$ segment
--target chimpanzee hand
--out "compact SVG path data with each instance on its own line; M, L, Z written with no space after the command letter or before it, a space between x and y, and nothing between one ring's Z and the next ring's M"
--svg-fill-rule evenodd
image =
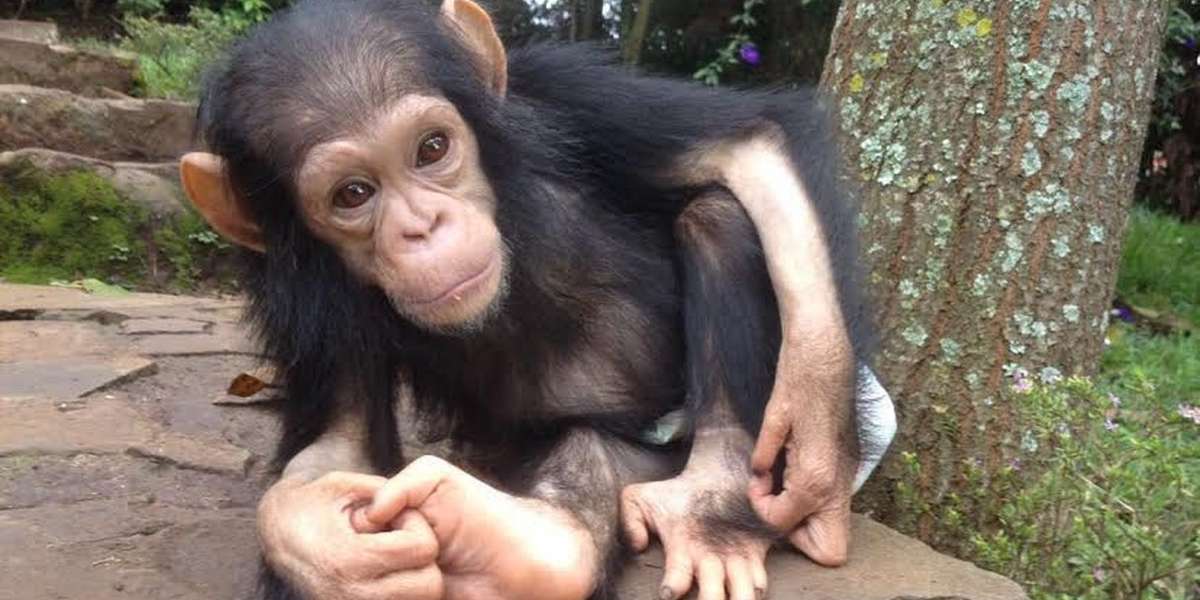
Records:
M656 532L662 543L666 561L660 595L661 600L672 600L682 597L691 588L693 578L699 582L699 600L754 600L763 596L767 587L767 576L764 563L771 540L751 532L721 531L719 540L714 539L702 519L705 511L713 508L712 491L726 486L712 474L725 475L724 471L707 469L708 476L694 470L686 470L674 479L627 486L622 493L621 513L627 537L634 550L640 552L648 546L651 532ZM741 489L728 491L740 497Z
M499 598L518 598L524 600L584 600L596 585L599 559L592 535L566 512L541 501L515 497L497 489L439 458L425 455L417 459L378 490L370 505L354 512L353 525L360 531L369 531L385 525L408 510L417 510L430 525L439 545L437 562L443 577L446 600L487 600Z
M400 513L387 524L387 530L356 531L350 520L355 508L369 501L375 491L386 483L385 478L349 473L331 473L311 482L285 478L274 485L263 497L258 510L258 525L265 559L281 575L308 597L330 600L358 600L403 598L417 600L440 600L443 596L443 577L435 561L438 555L437 541L425 519L413 510Z
M841 405L849 401L851 390L842 390L839 377L831 376L818 384L813 377L784 373L784 364L798 364L785 359L789 346L785 344L782 351L775 390L767 406L761 430L751 458L752 477L748 491L752 505L763 520L781 531L790 532L789 539L794 546L815 562L827 566L840 566L846 562L850 535L850 509L855 463L845 441L856 435ZM773 495L772 469L782 448L786 460L781 493Z

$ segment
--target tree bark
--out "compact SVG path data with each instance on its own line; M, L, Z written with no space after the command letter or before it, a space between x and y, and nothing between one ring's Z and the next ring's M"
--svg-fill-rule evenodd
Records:
M627 37L622 42L622 59L628 64L638 65L641 61L641 54L649 28L649 24L653 6L653 0L638 0L637 9L633 22L628 31Z
M936 506L948 493L964 494L963 465L968 460L993 473L1006 465L1021 435L1005 397L1011 368L1022 368L1042 380L1093 372L1102 349L1123 234L1151 104L1166 3L1156 0L971 0L962 2L843 0L822 80L838 122L846 168L862 202L861 236L882 335L878 369L898 403L902 427L890 459L866 497L866 506L895 521L891 493L900 474L899 451L914 452L921 464L919 481L908 481L922 500ZM926 518L915 533L933 542L932 522Z
M571 23L571 41L575 42L595 39L601 35L604 30L603 13L603 0L574 0L572 4Z

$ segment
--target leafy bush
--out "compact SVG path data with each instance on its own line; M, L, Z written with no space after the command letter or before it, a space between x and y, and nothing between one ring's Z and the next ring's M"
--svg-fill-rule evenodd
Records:
M263 0L241 0L229 3L219 12L200 7L191 8L186 23L171 23L160 20L156 12L144 13L145 10L155 11L156 0L124 0L130 4L130 11L123 21L125 33L118 47L136 54L138 58L140 91L143 96L179 99L194 99L205 68L220 57L223 51L242 33L255 23L265 19L272 7Z
M1013 458L1007 467L988 476L977 463L962 464L962 473L976 491L968 497L952 496L935 507L921 502L908 485L898 485L898 497L911 518L933 517L950 537L963 541L958 553L982 566L1021 581L1035 600L1148 599L1185 600L1200 591L1200 479L1200 409L1187 404L1168 409L1155 399L1156 391L1147 381L1138 381L1122 397L1106 394L1084 378L1043 385L1017 370L1011 397L1022 435L1008 450ZM920 477L921 466L914 454L903 455L910 482Z

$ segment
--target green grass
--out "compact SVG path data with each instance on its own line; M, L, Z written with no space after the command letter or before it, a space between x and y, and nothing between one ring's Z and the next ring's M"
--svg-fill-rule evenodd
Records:
M1200 405L1200 334L1190 334L1156 335L1139 330L1127 324L1119 323L1110 330L1111 344L1102 357L1101 378L1119 393L1137 386L1142 382L1149 382L1154 386L1155 394L1148 399L1170 410L1181 404L1191 404Z
M1174 218L1138 207L1132 213L1127 231L1118 280L1118 297L1132 305L1175 314L1200 327L1200 224L1183 224Z

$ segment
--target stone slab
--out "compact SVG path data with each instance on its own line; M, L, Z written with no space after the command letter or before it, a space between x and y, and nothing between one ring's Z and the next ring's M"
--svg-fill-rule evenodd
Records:
M76 356L0 364L0 399L14 399L44 397L65 398L79 398L141 376L154 374L157 364L152 360L135 356L100 357L96 356Z
M235 299L224 299L145 293L134 293L118 296L98 296L70 287L28 285L8 283L0 283L0 310L36 309L44 311L95 311L106 310L116 312L129 311L156 312L162 316L174 316L165 313L193 309L206 313L242 307L243 302Z
M66 45L0 37L0 83L11 84L24 84L70 91L93 96L112 91L124 94L132 92L135 86L136 56L126 52L97 49L79 49Z
M51 22L19 20L11 19L1 19L0 24L0 39L5 39L48 44L58 42L60 37L57 25Z
M251 456L249 452L216 438L178 434L146 418L124 402L97 398L78 404L57 404L49 399L29 400L0 400L0 455L72 455L81 453L102 454L124 453L148 458L185 468L236 475L245 475Z
M902 597L914 599L997 600L1027 600L1027 596L1017 584L1001 576L938 553L926 545L860 515L853 517L853 541L849 563L844 567L833 569L821 567L794 553L774 550L768 560L771 598L794 600L892 600ZM638 558L635 565L627 571L620 584L621 598L656 598L661 583L663 558L656 547Z
M121 323L120 329L123 334L132 335L171 334L204 334L211 324L205 321L189 319L169 318L150 318L148 319L130 319Z
M195 107L191 104L161 100L115 99L88 98L65 91L18 84L0 84L0 150L40 147L113 161L157 161L174 160L193 147L192 135Z
M145 336L138 337L133 346L137 353L148 356L199 356L223 354L242 354L255 355L259 352L247 330L236 331L218 327L210 334L169 334Z
M57 174L73 171L88 171L109 182L123 197L154 215L168 217L184 214L188 203L182 189L178 172L179 168L177 161L154 163L128 162L113 162L42 148L25 148L0 153L0 173L5 169L17 169L28 164L43 172Z
M0 321L0 363L27 362L81 356L110 356L128 353L122 350L129 344L113 331L96 322L90 321L29 321Z

